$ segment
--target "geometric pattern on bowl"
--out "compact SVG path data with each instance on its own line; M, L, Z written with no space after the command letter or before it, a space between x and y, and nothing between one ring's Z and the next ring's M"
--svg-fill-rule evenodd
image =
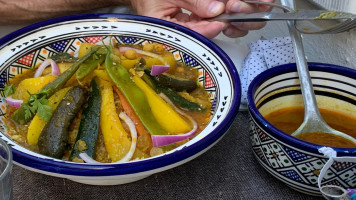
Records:
M88 184L99 185L110 185L127 183L141 179L155 173L173 168L191 160L204 152L214 145L226 132L237 113L240 102L240 81L236 70L232 62L223 51L209 40L186 28L163 20L141 16L117 14L83 14L63 17L49 20L26 27L0 39L0 95L4 98L4 86L6 82L17 74L21 74L23 70L32 68L56 52L67 52L76 56L80 44L84 42L99 43L104 40L107 44L112 36L120 44L143 44L151 42L163 43L165 49L173 53L176 60L187 64L199 70L199 81L209 93L212 102L211 117L204 130L185 144L164 154L146 159L117 164L105 165L91 165L66 161L47 157L29 150L17 144L6 135L6 130L1 130L0 137L12 146L15 163L27 169L45 174L69 179ZM5 109L4 99L0 98L0 118L4 121Z
M298 96L299 99L301 93L299 85L298 75L295 71L295 64L290 64L275 68L258 76L249 89L249 104L252 100L254 105L249 105L249 112L250 139L254 156L262 166L272 175L294 189L306 193L313 195L321 195L317 183L319 173L322 168L328 159L317 151L321 146L300 140L289 135L277 129L263 118L259 110L267 110L263 107L282 105L278 103L272 103L284 98L290 100L292 96ZM356 72L346 68L324 64L310 63L309 66L316 96L320 107L325 103L325 99L334 99L340 105L342 102L336 99L342 99L347 108L355 112L356 106ZM354 162L334 162L327 172L322 181L322 185L336 185L346 188L356 188L356 157ZM333 148L337 152L338 156L356 156L356 149L344 148ZM286 103L285 107L290 106L291 101ZM343 73L338 72L343 69Z

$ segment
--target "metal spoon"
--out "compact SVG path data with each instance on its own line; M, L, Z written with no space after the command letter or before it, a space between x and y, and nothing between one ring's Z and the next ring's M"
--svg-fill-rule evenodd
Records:
M300 83L303 99L305 111L303 123L300 126L295 132L290 135L297 137L303 134L309 134L317 132L321 132L327 134L338 136L350 141L356 145L356 139L346 134L336 130L330 127L323 119L320 114L316 100L309 72L307 63L305 57L301 34L297 31L292 20L287 22L289 30L293 43L294 51L296 62Z
M346 134L336 130L330 127L323 119L320 114L316 100L307 64L303 47L301 35L295 27L294 21L287 21L288 26L289 30L293 43L294 51L296 62L300 83L303 99L305 111L304 120L298 129L294 133L290 134L295 137L299 136L302 134L309 134L317 132L339 136L351 142L356 145L356 139ZM288 7L265 2L253 1L244 1L248 3L258 4L262 4L281 8L285 11L290 12L292 9Z
M303 134L308 134L316 132L320 132L335 135L340 136L350 141L356 145L356 139L346 134L336 130L330 127L323 119L320 114L316 100L307 65L303 48L302 40L301 35L295 28L294 24L290 21L288 21L288 25L293 43L294 50L297 67L302 93L305 110L304 120L300 127L291 135L297 137Z

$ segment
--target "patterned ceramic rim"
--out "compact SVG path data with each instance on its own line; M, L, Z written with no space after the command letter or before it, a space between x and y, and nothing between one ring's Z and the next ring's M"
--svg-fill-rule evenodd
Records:
M270 69L269 69L258 75L251 83L249 87L247 95L249 110L251 117L253 117L254 121L257 122L260 127L265 127L273 137L289 145L302 149L306 151L316 153L314 154L319 154L318 149L323 146L311 143L298 139L287 134L281 131L275 127L266 120L264 118L258 110L254 102L254 93L259 86L268 79L281 74L292 72L296 72L296 67L295 63L278 66ZM321 71L333 73L345 76L356 79L356 71L352 69L336 65L322 63L318 63L310 62L308 65L310 71ZM356 155L356 148L333 148L338 154L338 156L351 156Z
M83 15L74 15L57 18L45 21L32 25L26 27L12 33L0 39L0 54L6 47L8 51L16 52L30 43L36 43L44 38L38 37L34 38L35 41L30 41L13 46L15 43L37 31L43 30L49 27L54 27L61 24L73 24L77 25L72 29L80 30L84 32L88 29L92 30L109 28L106 26L88 26L86 22L97 21L112 23L119 21L128 21L138 23L144 26L158 27L174 34L184 36L205 47L207 52L216 55L222 66L221 68L215 67L208 70L217 70L216 74L221 76L219 70L224 70L231 85L231 96L220 97L220 104L216 106L220 108L214 114L209 124L214 124L215 128L204 137L195 142L191 145L182 147L178 150L160 156L138 161L118 164L106 165L94 165L78 164L54 159L39 157L34 153L25 153L18 150L10 143L12 145L14 161L20 164L28 167L58 174L74 175L81 176L106 176L132 174L148 171L165 167L184 160L204 150L216 142L228 129L232 123L239 109L241 93L240 80L236 69L233 63L227 55L216 45L208 39L201 35L187 28L173 23L158 19L141 16L121 14L85 14ZM164 36L169 40L179 40L179 38L169 38L169 34ZM0 134L5 140L9 143L9 139L5 136ZM202 55L204 59L208 59L213 64L209 57ZM118 28L115 23L111 28ZM86 25L77 26L81 22ZM154 32L150 32L151 37ZM1 67L5 64L1 62ZM226 103L229 107L224 107ZM156 34L165 34L157 32Z

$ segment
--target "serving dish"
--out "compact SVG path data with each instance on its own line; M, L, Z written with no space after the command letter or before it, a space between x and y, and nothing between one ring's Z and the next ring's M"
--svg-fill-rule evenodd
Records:
M259 75L252 81L248 90L249 116L251 139L253 153L260 164L271 174L288 185L290 187L299 191L313 195L321 195L317 182L320 171L329 158L319 152L321 146L298 139L287 134L276 128L263 117L269 113L282 108L287 108L297 106L303 106L298 76L295 64L286 64L267 70ZM355 117L356 109L356 70L335 65L319 63L309 63L309 68L319 108L337 111ZM355 157L355 162L334 162L322 180L322 185L336 185L345 188L356 188L356 148L333 148L337 153L337 157Z
M240 83L237 71L229 57L217 46L205 37L184 27L162 20L141 16L117 14L86 14L67 16L49 20L25 27L4 37L0 40L0 71L1 75L0 84L1 95L4 97L4 86L11 78L27 69L31 68L56 52L65 52L75 55L81 43L87 42L92 43L99 43L107 41L113 38L119 43L126 44L142 44L154 42L163 44L164 48L172 52L176 60L198 69L200 74L199 81L209 93L213 105L211 110L212 116L206 128L189 142L165 154L146 159L117 164L101 165L75 163L47 157L28 150L16 144L6 133L6 127L2 124L0 136L12 147L15 164L30 170L48 175L70 179L82 183L96 185L110 185L127 183L141 179L158 172L164 171L182 164L200 155L218 142L228 129L237 114L240 102ZM6 115L4 98L1 99L1 114L2 122Z

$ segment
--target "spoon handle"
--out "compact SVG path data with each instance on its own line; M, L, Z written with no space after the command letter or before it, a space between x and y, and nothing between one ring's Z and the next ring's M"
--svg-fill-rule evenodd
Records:
M307 63L305 57L302 40L301 34L297 31L294 25L293 21L289 21L287 22L289 27L290 33L293 43L295 54L296 63L300 82L304 105L305 109L304 121L305 121L312 118L321 118L314 92Z

